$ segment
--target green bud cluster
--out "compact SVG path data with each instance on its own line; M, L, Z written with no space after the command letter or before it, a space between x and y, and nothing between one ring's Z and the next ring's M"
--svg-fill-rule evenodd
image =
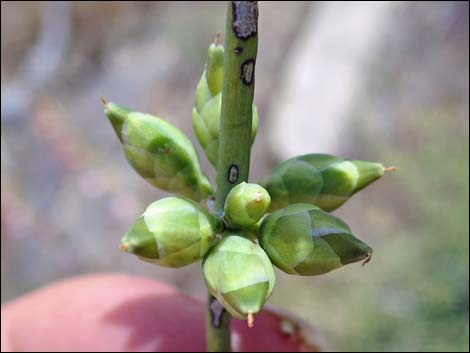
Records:
M224 63L224 47L218 43L216 42L210 45L208 52L208 58L206 68L203 73L196 90L195 97L195 104L193 110L193 127L197 138L204 150L207 157L213 166L217 167L219 144L219 129L221 117L222 91ZM253 105L252 138L252 143L254 142L257 132L259 119L256 105Z
M214 193L211 184L201 169L197 153L190 140L178 129L166 121L151 115L137 112L129 108L104 100L106 115L115 131L129 163L145 179L156 187L182 195L162 199L151 203L121 240L121 248L146 262L165 267L178 268L202 260L204 279L209 290L234 317L248 320L249 326L273 291L275 280L274 265L286 273L307 276L320 275L354 262L371 260L372 248L354 236L348 225L338 218L327 213L339 207L353 195L394 168L384 168L383 164L347 159L325 154L310 154L292 158L278 165L262 185L243 182L233 187L226 198L223 213L212 214L207 208L207 199ZM218 156L222 87L224 72L224 48L215 42L209 48L207 66L197 87L193 118L193 126L199 141L211 163L216 166ZM254 142L258 125L257 109L254 105L252 138Z
M272 198L271 212L294 203L307 203L315 205L328 212L335 210L347 201L353 195L384 175L386 171L395 170L394 166L386 169L382 164L357 160L349 160L326 154L309 154L295 157L283 162L277 166L263 184Z

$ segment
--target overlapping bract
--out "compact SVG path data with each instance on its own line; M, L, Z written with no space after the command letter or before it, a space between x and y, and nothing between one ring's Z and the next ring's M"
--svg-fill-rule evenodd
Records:
M270 194L272 201L270 210L273 211L294 203L307 203L315 205L328 212L335 210L343 204L354 194L384 175L385 169L382 164L356 160L346 160L342 158L325 154L309 154L295 157L283 162L277 166L263 184Z
M193 109L193 127L197 138L204 150L207 157L213 166L217 167L219 144L219 134L221 115L222 92L224 61L224 50L223 46L214 43L209 47L208 54L208 62L197 87L195 95L195 105ZM257 107L253 104L252 137L252 143L254 142L257 132L259 122Z
M213 193L212 187L208 179L201 170L198 156L191 142L183 132L164 120L151 115L133 111L129 108L110 102L105 102L105 113L112 125L122 145L126 158L135 170L146 180L155 186L164 190L174 192L197 201L204 199Z

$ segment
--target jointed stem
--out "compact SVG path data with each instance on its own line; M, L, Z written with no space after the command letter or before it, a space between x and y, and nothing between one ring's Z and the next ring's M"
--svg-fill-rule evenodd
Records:
M252 119L252 109L254 93L255 73L255 67L258 39L257 33L258 27L258 9L256 1L232 1L228 3L225 38L224 77L222 96L222 104L217 174L217 191L215 207L217 211L221 213L228 192L236 185L244 181L248 181L250 158ZM206 329L207 351L231 351L230 332L230 315L216 299L209 295L206 322Z
M225 39L224 77L222 96L222 104L217 174L217 186L216 209L222 211L226 196L231 189L240 182L248 180L250 158L252 119L252 108L254 92L255 72L255 64L257 52L257 3L248 1L231 1L228 6Z

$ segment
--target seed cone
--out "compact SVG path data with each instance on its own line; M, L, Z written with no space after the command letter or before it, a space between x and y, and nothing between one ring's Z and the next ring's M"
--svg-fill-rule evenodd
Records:
M195 105L193 109L193 125L195 133L209 160L214 167L217 167L219 144L219 135L222 95L224 60L224 46L214 43L209 46L207 64L195 92ZM252 143L254 142L258 127L258 114L257 107L253 104L252 139Z
M195 262L203 258L212 244L220 225L218 219L210 215L198 204L192 200L181 197L169 197L157 201L149 205L130 230L123 238L121 244L121 250L134 254L144 261L166 267L181 267Z
M270 205L270 197L268 193L264 188L257 184L243 182L232 188L232 189L227 196L224 208L224 217L229 226L233 229L244 227L244 228L248 228L256 224L261 219L268 209Z
M269 258L260 246L243 236L233 234L225 237L210 250L203 263L203 271L206 284L212 295L217 298L232 315L240 319L244 319L259 312L271 294L275 283L275 276L273 267Z
M347 160L335 156L323 154L310 154L292 158L278 165L262 185L267 189L271 197L271 212L294 203L307 203L315 205L328 212L335 210L347 201L353 195L384 175L385 169L383 164L356 160Z
M185 196L197 201L207 198L213 191L208 179L201 170L198 156L191 142L183 132L164 120L151 115L133 111L129 108L104 100L105 106L105 113L112 125L122 145L126 158L135 170L146 180L158 188Z
M326 273L347 264L363 260L367 262L371 257L372 249L366 244L354 236L347 224L338 218L327 213L315 206L307 204L293 204L271 214L264 219L259 232L260 244L275 265L282 270L290 274L312 276Z

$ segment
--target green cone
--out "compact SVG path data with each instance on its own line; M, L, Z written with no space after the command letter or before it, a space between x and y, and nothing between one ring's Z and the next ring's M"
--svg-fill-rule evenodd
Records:
M339 157L323 154L309 154L290 159L277 166L269 177L264 181L263 185L268 191L271 197L271 212L294 203L307 203L315 205L328 212L335 210L348 200L351 196L384 175L384 171L393 170L395 168L384 168L383 164L356 160L349 161Z
M195 133L209 160L214 167L218 165L219 135L222 95L223 74L224 62L224 50L223 46L216 43L210 45L208 52L208 60L205 71L203 73L195 92L195 105L193 109L193 125ZM253 109L252 134L252 143L254 142L258 127L258 113L257 108L254 104Z
M210 250L203 263L203 271L206 284L212 295L217 298L232 315L240 319L246 319L259 312L272 292L275 281L274 269L269 258L259 245L243 236L233 234L225 237Z
M227 223L232 229L241 228L248 228L256 224L261 219L268 209L270 205L270 197L268 193L264 188L257 184L243 182L232 188L232 189L227 196L224 208L224 217Z
M179 194L193 199L197 201L207 198L213 191L209 181L201 170L198 156L190 140L177 128L165 121L154 116L133 111L129 108L104 100L105 108L105 113L112 125L122 145L126 158L135 170L145 179L153 185L161 189Z
M212 244L220 224L219 220L208 213L198 204L192 200L181 197L168 197L150 204L146 210L139 218L131 229L122 239L121 248L127 252L135 254L141 259L147 262L166 267L181 267L198 261L204 256Z
M315 206L307 204L294 204L270 214L264 219L259 232L260 244L275 265L282 270L290 274L312 276L326 273L347 264L363 260L367 262L371 257L372 249L366 244L355 237L348 226L342 220L327 213Z

